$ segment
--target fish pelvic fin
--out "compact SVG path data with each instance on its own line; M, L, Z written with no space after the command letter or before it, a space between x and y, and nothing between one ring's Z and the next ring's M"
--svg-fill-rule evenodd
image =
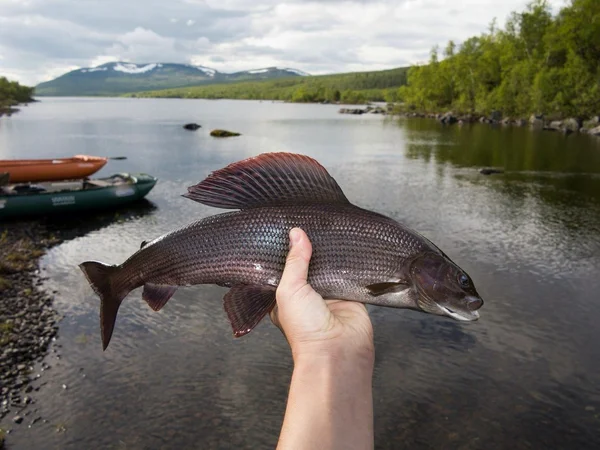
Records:
M212 173L204 180L196 185L188 187L188 192L182 196L206 205L226 209L243 209L255 207L325 203L350 204L339 185L323 166L314 159L304 155L282 152L276 153L266 153L234 163Z
M107 348L113 333L118 310L123 299L129 293L126 291L115 291L113 282L114 276L121 268L118 266L105 264L100 262L92 261L87 261L79 265L95 293L99 296L101 300L100 319L103 350Z
M263 318L268 313L272 310L276 303L276 287L265 285L248 285L240 284L234 286L228 291L224 297L224 307L231 325L235 337L240 337L250 332Z

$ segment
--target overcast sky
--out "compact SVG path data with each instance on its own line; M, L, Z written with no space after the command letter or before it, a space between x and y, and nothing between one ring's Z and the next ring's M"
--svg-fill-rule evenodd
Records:
M393 68L426 60L432 45L443 45L449 38L458 42L484 31L495 16L502 26L510 12L523 10L528 0L376 0L350 1L328 0L313 1L237 0L0 0L0 74L27 84L36 84L77 68L95 66L109 61L150 62L177 62L199 64L227 72L272 66L293 67L313 74ZM556 9L566 0L550 0Z

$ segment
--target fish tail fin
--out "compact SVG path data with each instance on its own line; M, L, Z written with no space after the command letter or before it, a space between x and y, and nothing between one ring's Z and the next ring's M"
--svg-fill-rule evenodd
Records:
M114 275L120 270L120 266L110 265L94 261L86 261L79 265L94 291L101 298L101 308L100 313L101 331L103 350L106 350L111 338L113 332L118 310L123 299L129 291L115 290Z

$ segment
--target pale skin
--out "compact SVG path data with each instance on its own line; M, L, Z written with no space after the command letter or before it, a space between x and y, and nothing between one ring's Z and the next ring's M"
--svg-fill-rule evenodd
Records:
M323 449L374 449L373 420L372 381L374 361L373 329L365 306L361 303L339 300L324 300L307 282L308 268L312 252L312 247L307 235L296 227L290 231L290 248L282 278L277 290L277 305L271 314L271 319L283 332L291 348L294 366L285 416L277 448L281 450Z

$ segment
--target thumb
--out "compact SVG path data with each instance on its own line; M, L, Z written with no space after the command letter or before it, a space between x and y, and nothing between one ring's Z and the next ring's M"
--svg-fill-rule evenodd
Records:
M290 232L290 250L287 257L285 267L276 293L278 314L289 317L296 316L296 317L304 315L307 309L323 313L321 310L327 310L326 305L321 296L315 292L307 281L310 259L312 255L312 246L308 237L304 231L299 228L293 228Z
M280 294L287 296L292 296L307 283L309 263L312 253L312 246L305 232L299 228L294 228L289 232L290 242L290 250L286 259L285 268L280 281L279 287L281 291Z

